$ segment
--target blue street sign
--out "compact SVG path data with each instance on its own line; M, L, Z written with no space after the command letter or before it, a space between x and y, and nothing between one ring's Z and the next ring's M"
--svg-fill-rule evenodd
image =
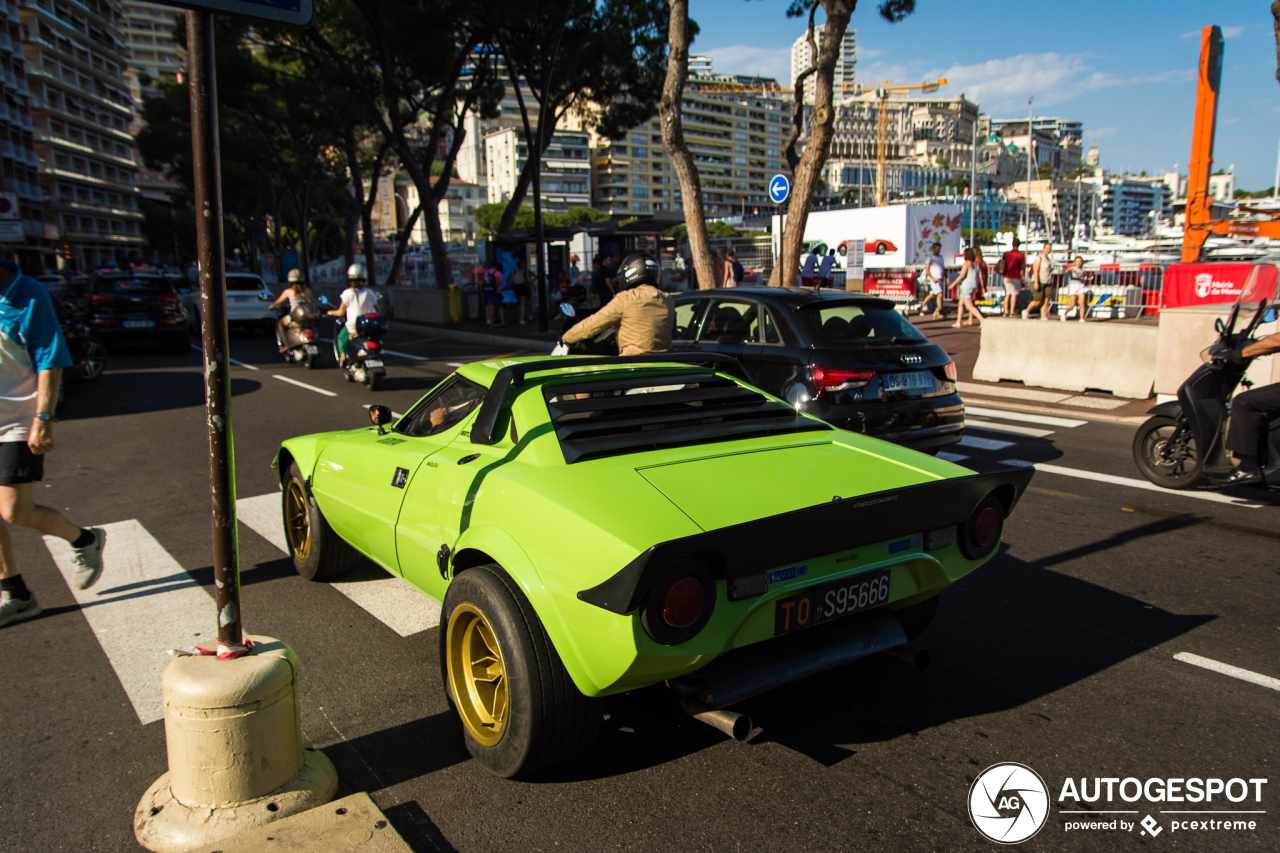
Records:
M777 174L770 179L768 190L769 196L772 202L780 205L788 198L790 189L790 183L787 177L781 174Z
M300 26L305 26L311 22L314 12L313 0L173 0L164 4L221 14L227 14Z

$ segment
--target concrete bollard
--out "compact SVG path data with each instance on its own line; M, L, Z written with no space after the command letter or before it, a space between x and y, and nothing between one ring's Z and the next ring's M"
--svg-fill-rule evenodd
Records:
M178 656L167 666L162 681L169 771L149 788L135 812L135 835L142 846L156 853L183 853L333 800L337 787L336 771L322 752L302 748L297 687L297 658L287 644L269 637L253 637L253 653L227 662L212 656Z

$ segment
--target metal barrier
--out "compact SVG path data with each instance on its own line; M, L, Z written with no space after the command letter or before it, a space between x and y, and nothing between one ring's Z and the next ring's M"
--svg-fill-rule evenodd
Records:
M1125 265L1105 264L1093 270L1086 267L1084 271L1088 285L1088 317L1092 319L1136 319L1141 317L1158 315L1161 305L1163 266L1154 264ZM1002 277L992 269L990 275L991 281L982 298L975 303L984 315L1002 315L1006 296ZM1069 303L1066 274L1059 269L1053 273L1051 299L1060 317ZM1031 301L1029 290L1025 287L1019 292L1018 311L1024 309ZM1077 313L1073 308L1072 317Z

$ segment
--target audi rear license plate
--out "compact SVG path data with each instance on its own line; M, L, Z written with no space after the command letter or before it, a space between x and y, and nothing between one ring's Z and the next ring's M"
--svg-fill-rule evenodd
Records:
M366 367L383 367L383 361L380 359L366 359L365 364Z
M910 391L931 389L933 385L933 379L931 373L927 371L914 371L901 373L891 373L883 375L883 386L886 391Z
M775 636L809 627L876 607L887 602L889 598L889 569L883 569L860 574L804 589L798 593L778 600L775 606Z
M149 328L154 326L154 322L150 320L135 320L131 321L124 321L122 325L125 328Z

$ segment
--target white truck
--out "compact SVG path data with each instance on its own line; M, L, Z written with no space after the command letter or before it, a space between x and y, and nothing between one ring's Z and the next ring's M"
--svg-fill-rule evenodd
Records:
M923 264L935 242L941 242L943 258L955 258L960 252L962 206L958 204L913 204L907 203L878 207L812 212L808 215L804 237L805 250L820 245L823 253L832 248L837 250L837 263L841 269L847 269L849 249L858 238L864 241L864 267L868 269L902 268ZM774 215L772 230L775 258L781 253L782 216Z

